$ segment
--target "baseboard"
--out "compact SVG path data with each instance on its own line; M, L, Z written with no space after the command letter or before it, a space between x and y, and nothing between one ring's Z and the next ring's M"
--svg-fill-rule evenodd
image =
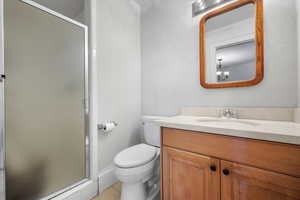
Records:
M104 190L108 188L114 184L118 182L118 181L115 175L115 167L111 165L100 172L99 177L99 193L101 194Z

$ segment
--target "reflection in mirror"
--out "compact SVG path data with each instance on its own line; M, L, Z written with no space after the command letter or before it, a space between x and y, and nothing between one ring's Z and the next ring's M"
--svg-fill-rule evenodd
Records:
M202 18L200 25L200 33L201 49L200 53L201 69L201 85L207 88L235 87L254 85L261 81L263 76L262 55L259 55L262 50L262 46L256 46L261 45L263 41L257 41L257 37L262 40L262 36L255 35L260 31L257 31L258 24L262 26L262 22L259 17L261 13L257 12L257 3L261 0L249 0L247 1L239 1L209 12Z
M256 63L255 50L255 40L246 41L241 43L234 44L226 46L217 47L216 52L216 82L227 82L247 80L251 80L255 78L255 74L256 70L255 67Z
M252 4L248 4L244 6L208 19L206 23L206 52L209 52L206 58L207 68L207 83L213 83L237 81L249 80L253 79L253 72L255 72L255 54L255 19L254 12L255 14L254 5ZM249 72L252 74L247 74Z

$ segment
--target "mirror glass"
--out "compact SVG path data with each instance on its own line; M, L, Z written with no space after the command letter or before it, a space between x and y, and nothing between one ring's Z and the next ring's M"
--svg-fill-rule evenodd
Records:
M205 28L205 78L207 84L213 84L233 82L249 81L255 79L256 73L256 52L255 29L255 4L250 3L212 17L206 20Z

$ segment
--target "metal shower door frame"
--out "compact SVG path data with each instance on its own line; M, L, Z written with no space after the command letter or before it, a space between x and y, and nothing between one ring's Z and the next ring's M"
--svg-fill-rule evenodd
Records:
M0 199L5 199L5 136L4 123L4 108L5 110L4 101L4 88L3 79L0 84L0 135ZM4 75L4 18L3 0L0 0L0 73Z
M67 22L77 26L84 30L84 40L85 44L84 46L85 50L84 61L84 100L83 100L85 116L85 158L86 178L65 188L50 195L39 200L48 200L60 195L65 192L70 190L90 180L91 173L90 152L90 141L89 118L90 110L89 99L90 101L89 92L89 48L88 27L85 25L46 7L31 0L19 0L22 2L38 9L46 13L61 19ZM5 80L0 78L0 199L5 200L5 139L5 115L4 88ZM4 0L0 0L0 74L5 74L4 57Z

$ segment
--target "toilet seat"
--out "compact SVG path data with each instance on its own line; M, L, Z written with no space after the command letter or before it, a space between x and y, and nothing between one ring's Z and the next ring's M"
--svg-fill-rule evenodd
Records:
M126 149L121 152L115 157L114 162L117 167L122 168L133 168L144 165L150 162L155 158L157 154L158 148L145 144L139 144Z

